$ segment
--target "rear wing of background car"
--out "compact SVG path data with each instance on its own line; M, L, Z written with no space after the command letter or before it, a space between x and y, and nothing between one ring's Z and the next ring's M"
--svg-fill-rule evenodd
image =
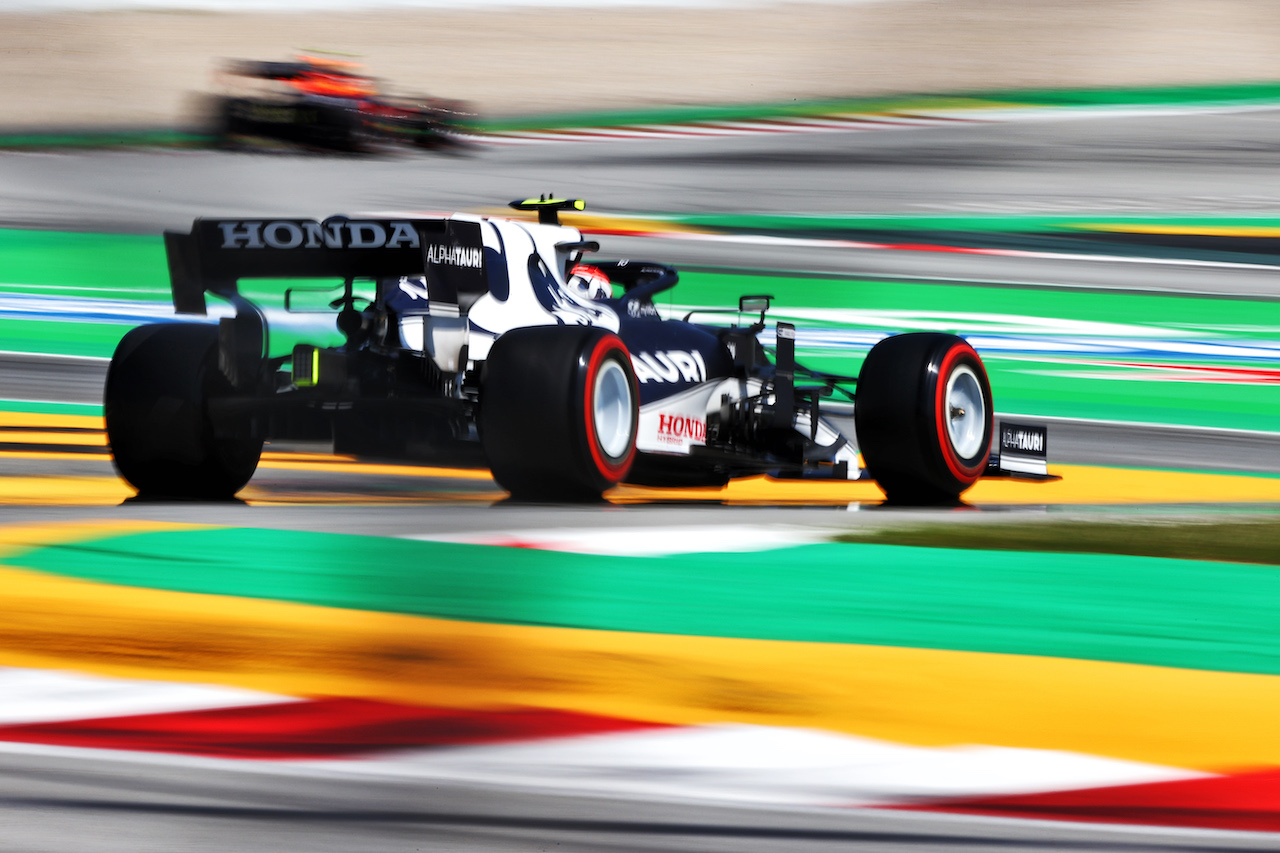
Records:
M286 80L297 79L310 70L310 66L304 63L295 61L274 61L232 60L225 63L224 68L226 73L247 77L278 80Z
M165 231L164 238L175 311L182 314L207 314L206 293L215 293L242 309L236 282L248 278L368 278L380 281L401 276L425 275L430 301L442 305L457 304L460 294L487 293L488 283L479 222L447 219L356 219L334 217L321 221L306 219L195 219L190 233Z

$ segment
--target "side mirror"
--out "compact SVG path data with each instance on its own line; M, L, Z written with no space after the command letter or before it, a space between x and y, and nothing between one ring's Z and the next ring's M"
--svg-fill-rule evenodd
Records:
M744 295L739 298L739 304L738 308L740 313L758 313L760 316L760 322L764 323L764 317L774 297L771 295Z

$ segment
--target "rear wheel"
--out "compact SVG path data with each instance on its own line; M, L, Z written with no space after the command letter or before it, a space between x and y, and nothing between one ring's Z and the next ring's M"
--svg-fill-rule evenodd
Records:
M210 117L208 132L213 144L217 147L228 148L232 147L234 143L234 137L240 130L238 123L236 101L229 99L222 99L215 102L209 111Z
M145 497L221 500L230 498L246 484L256 470L263 442L248 415L215 417L210 411L210 401L230 393L231 387L217 367L218 328L193 324L157 324L134 328L121 340L109 365L105 388L104 411L107 434L116 467L121 476Z
M615 334L592 327L547 326L513 330L496 340L486 362L480 407L480 434L494 479L517 500L598 500L602 492L623 480L634 460L638 415L638 391L628 350Z
M868 470L892 503L927 504L955 501L986 469L992 430L992 408L990 387L982 361L969 344L957 336L934 333L912 333L885 338L872 348L859 374L854 415L859 447Z

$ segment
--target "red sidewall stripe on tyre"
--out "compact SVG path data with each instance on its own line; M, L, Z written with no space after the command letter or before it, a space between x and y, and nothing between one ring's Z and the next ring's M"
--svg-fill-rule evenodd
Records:
M596 379L600 365L610 352L619 352L626 360L625 364L630 364L630 355L624 343L617 336L609 335L600 339L593 348L585 377L584 412L586 439L594 463L600 474L612 483L620 482L630 468L635 452L635 424L634 411L632 418L632 437L626 454L616 463L611 462L604 453L599 441L594 421L594 403ZM638 392L634 378L630 380L633 400L637 398Z
M962 483L971 484L976 481L985 468L989 451L989 434L987 443L977 461L972 467L968 466L958 457L950 439L948 424L949 408L947 398L947 388L950 370L963 356L969 356L981 368L981 359L968 344L962 343L951 346L940 366L935 391L935 413L938 443L944 460L952 475ZM984 402L989 406L989 391L984 382L979 382L988 399ZM986 371L978 370L979 378ZM984 434L986 429L984 411Z

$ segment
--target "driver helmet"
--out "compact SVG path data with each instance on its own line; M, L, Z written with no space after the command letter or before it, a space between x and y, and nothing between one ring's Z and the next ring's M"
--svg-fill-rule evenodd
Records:
M612 288L610 280L599 268L591 265L579 263L572 268L566 282L570 290L589 299L594 300L608 299L612 298Z

